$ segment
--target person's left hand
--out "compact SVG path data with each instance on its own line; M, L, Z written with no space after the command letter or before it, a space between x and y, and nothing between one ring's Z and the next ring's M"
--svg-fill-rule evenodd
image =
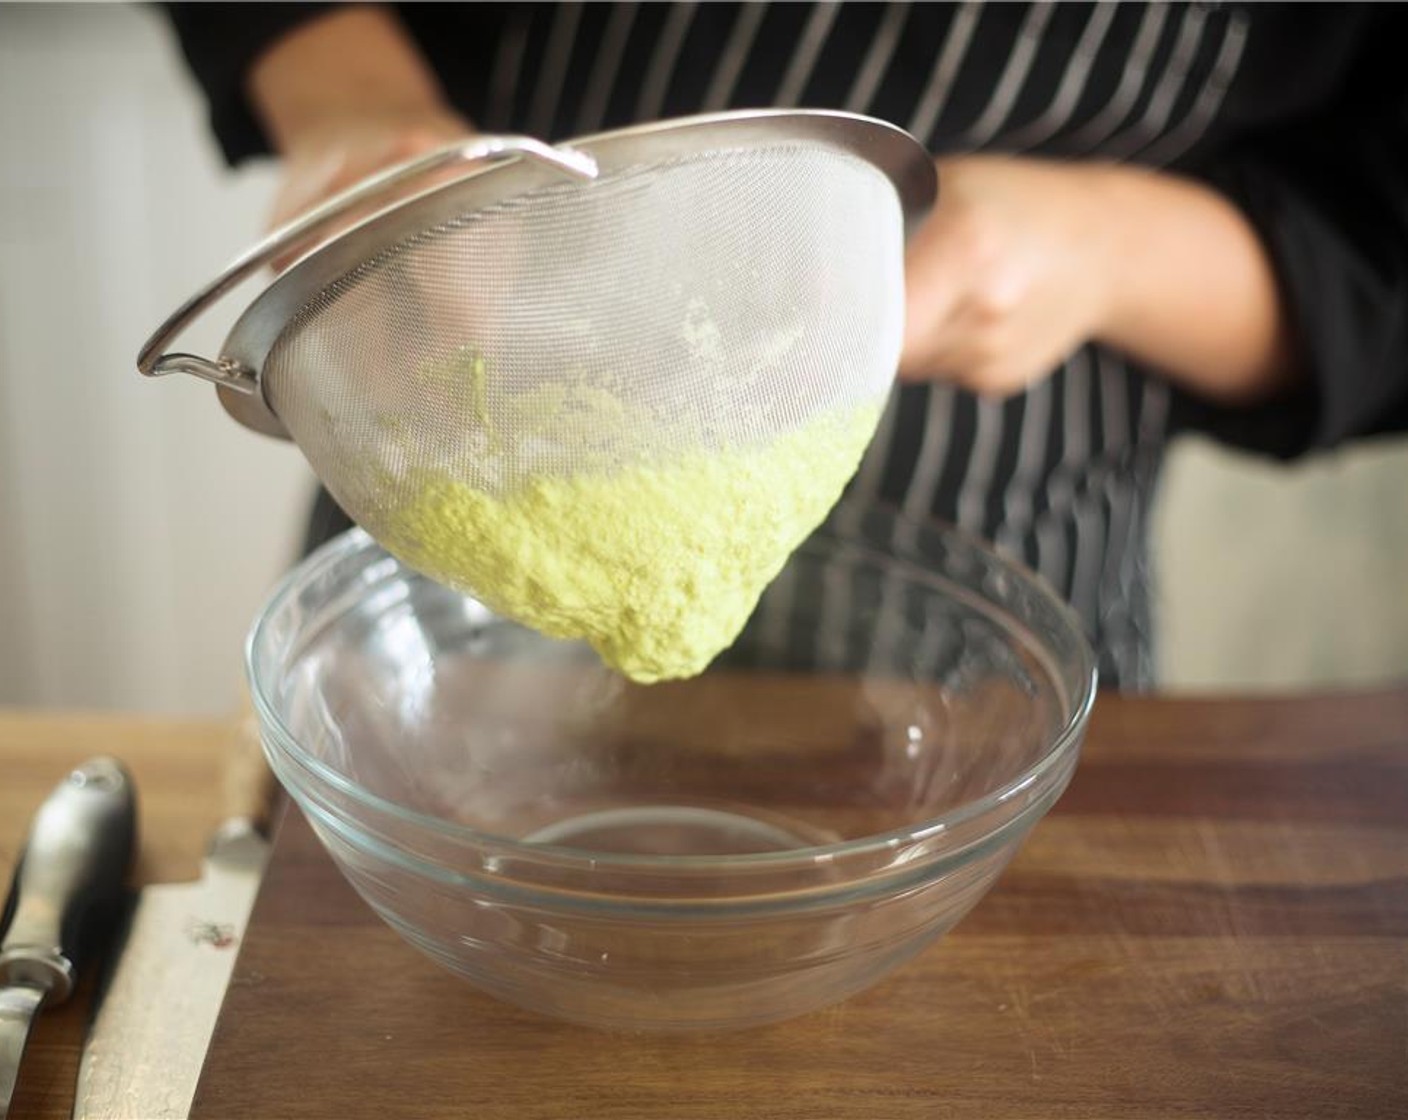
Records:
M1005 396L1025 389L1100 331L1107 315L1113 279L1111 233L1101 214L1103 164L1059 164L1017 157L967 156L939 160L939 201L910 244L906 261L906 327L900 371L903 380L948 381L984 395Z

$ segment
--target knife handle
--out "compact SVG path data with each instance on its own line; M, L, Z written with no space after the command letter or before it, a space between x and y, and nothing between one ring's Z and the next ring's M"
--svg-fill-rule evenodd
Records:
M46 989L49 1002L60 1002L72 992L83 953L92 934L95 919L116 910L132 858L136 828L135 784L123 766L110 757L92 759L72 771L44 802L35 817L18 866L5 911L12 916L0 942L0 985L19 983Z

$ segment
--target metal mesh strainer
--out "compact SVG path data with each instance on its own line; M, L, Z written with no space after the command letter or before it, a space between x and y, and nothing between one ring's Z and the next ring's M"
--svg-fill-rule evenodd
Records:
M262 431L291 435L328 489L353 519L378 538L423 471L432 470L490 493L503 493L541 472L564 474L766 439L836 408L881 400L893 378L902 332L904 220L929 204L935 191L932 164L912 137L879 121L823 112L748 112L682 120L611 133L554 148L521 138L491 138L434 154L354 189L255 248L168 320L138 358L142 373L188 372L219 383L227 408L241 421ZM162 352L187 322L242 278L373 197L456 161L467 161L460 177L393 205L325 243L269 286L238 320L218 361Z

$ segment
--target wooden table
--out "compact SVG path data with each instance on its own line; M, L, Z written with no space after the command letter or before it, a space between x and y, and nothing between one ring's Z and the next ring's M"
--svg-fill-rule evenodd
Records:
M64 715L0 710L0 874L6 887L34 810L72 767L93 756L110 753L128 764L138 789L141 838L135 877L138 883L181 881L197 877L205 844L221 817L221 779L234 724L209 721L156 720L116 715ZM66 1120L70 1116L92 985L90 973L70 1002L42 1014L34 1027L12 1110L13 1120Z
M1210 702L1101 698L1073 785L990 894L956 931L886 982L836 1008L774 1027L720 1036L613 1036L559 1024L481 997L404 946L347 888L295 812L283 827L196 1098L197 1118L472 1117L476 1120L826 1120L936 1117L1033 1118L1408 1117L1408 689L1373 695Z

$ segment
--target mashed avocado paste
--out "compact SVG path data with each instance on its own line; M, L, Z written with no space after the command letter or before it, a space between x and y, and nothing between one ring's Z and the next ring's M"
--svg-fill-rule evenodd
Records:
M502 493L492 494L441 473L425 470L411 477L411 499L393 514L380 537L392 552L413 567L480 600L493 610L554 638L586 640L612 668L641 683L695 676L739 634L764 590L797 547L825 518L853 474L878 422L879 406L863 406L820 416L798 429L749 446L687 452L674 459L564 475L544 473Z

